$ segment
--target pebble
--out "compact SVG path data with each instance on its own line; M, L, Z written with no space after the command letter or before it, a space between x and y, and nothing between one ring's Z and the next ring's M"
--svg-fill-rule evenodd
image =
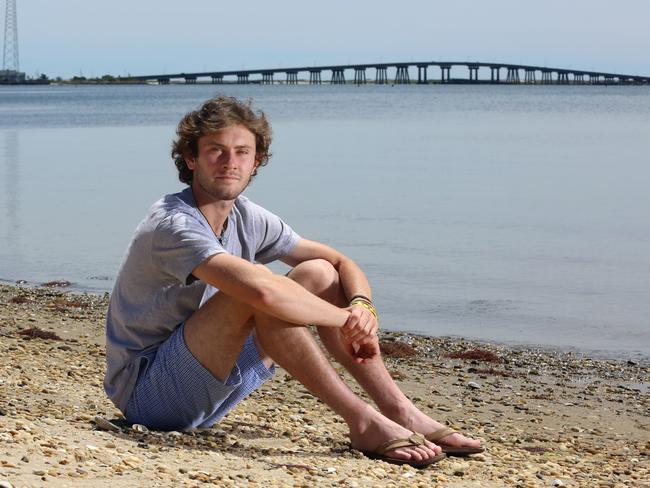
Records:
M467 382L467 386L473 389L481 389L481 385L480 385L477 383L472 381L468 381L470 382Z
M451 469L452 473L456 476L464 476L468 470L469 468L469 463L465 462L457 462L453 464L452 463Z
M562 480L558 479L554 479L552 483L552 486L558 488L562 488L566 486L564 482Z

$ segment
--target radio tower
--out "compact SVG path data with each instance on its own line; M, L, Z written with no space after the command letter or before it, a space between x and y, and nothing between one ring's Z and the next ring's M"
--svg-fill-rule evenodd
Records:
M4 41L3 64L3 68L0 72L0 81L11 82L18 82L24 80L24 74L19 72L18 38L17 25L17 13L16 0L6 0L5 20Z

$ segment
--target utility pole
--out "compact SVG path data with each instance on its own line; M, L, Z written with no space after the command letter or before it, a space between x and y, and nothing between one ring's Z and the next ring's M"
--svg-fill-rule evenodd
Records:
M17 13L16 0L6 0L4 39L3 64L2 71L0 71L0 82L13 83L24 82L25 74L19 71L18 31L17 24Z

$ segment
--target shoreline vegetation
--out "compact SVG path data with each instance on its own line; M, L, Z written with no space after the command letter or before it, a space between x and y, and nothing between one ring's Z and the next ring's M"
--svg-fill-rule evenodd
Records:
M594 359L573 353L505 346L454 338L427 337L395 332L381 334L382 353L393 376L410 398L429 415L482 440L488 451L468 458L449 458L422 471L369 460L349 447L344 423L280 368L274 377L213 428L189 433L151 431L141 426L128 426L103 392L104 356L104 318L109 296L67 292L56 286L35 288L0 284L0 486L101 487L116 486L319 486L572 487L650 487L650 365L645 362Z

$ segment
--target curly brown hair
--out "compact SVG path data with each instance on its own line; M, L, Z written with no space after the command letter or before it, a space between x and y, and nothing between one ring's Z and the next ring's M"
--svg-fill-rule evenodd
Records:
M242 125L254 134L256 142L256 160L259 167L267 165L271 156L269 149L272 139L272 131L264 112L252 110L252 99L242 101L232 97L220 95L206 101L199 109L188 113L181 119L176 130L177 138L173 143L171 153L179 173L179 180L189 185L192 183L193 173L184 159L189 156L196 157L198 152L198 140L205 135L233 125ZM252 174L251 178L257 174L257 167Z

